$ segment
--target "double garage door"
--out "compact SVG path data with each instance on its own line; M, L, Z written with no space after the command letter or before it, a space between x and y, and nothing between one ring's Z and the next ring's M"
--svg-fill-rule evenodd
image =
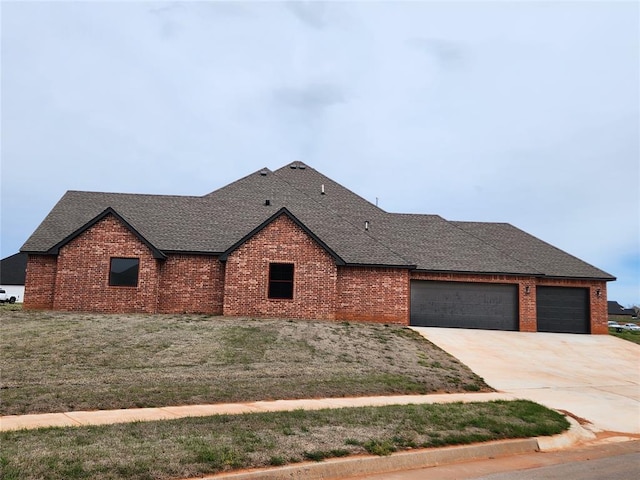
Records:
M518 331L519 327L518 285L503 284L421 281L411 281L411 325L425 326ZM547 332L578 333L589 333L588 289L579 288L549 287L536 287L538 331Z
M411 281L411 325L422 326L450 327L501 330L518 330L518 285L426 281Z

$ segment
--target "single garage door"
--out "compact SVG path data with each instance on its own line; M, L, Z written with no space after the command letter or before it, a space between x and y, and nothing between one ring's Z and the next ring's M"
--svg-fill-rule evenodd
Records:
M537 287L536 292L537 316L537 330L541 332L572 333L590 333L588 289L584 288L544 287Z
M411 281L411 325L420 326L449 327L500 330L518 330L518 306L517 285L490 284L484 283L441 282L431 281Z

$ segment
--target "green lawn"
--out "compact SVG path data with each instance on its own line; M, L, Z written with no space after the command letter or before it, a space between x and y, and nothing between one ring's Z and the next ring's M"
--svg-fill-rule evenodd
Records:
M231 415L92 427L53 428L0 433L2 448L0 459L4 480L81 479L104 480L108 479L163 480L187 478L244 468L276 466L310 460L319 461L326 458L362 454L386 455L397 451L494 440L556 434L568 429L568 423L562 415L529 401L500 401L485 403L393 406Z
M637 344L640 344L640 332L636 331L635 332L629 331L624 331L618 332L613 328L609 328L609 334L625 340L630 341Z

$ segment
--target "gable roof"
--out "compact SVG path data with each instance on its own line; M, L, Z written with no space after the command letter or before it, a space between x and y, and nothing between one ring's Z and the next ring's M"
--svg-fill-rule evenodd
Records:
M121 223L126 227L141 241L149 248L156 259L166 259L166 256L152 244L133 227L131 226L129 222L111 207L107 207L105 210L66 237L49 249L48 253L56 255L59 253L59 249L89 229L107 216L112 215Z
M630 308L628 309L619 304L617 301L608 301L607 303L608 311L608 315L629 316L635 316L636 313L635 310Z
M226 261L229 255L255 235L265 228L278 218L285 216L291 220L317 243L331 256L333 257L337 265L345 265L345 262L329 247L284 207L283 207L260 225L246 235L219 256L221 261Z
M264 168L201 197L187 196L145 195L70 191L65 194L23 246L22 252L55 254L62 242L87 228L105 211L115 214L160 256L176 252L221 255L223 260L227 254L281 214L286 214L297 223L340 263L351 265L390 266L431 271L481 273L588 278L614 280L612 276L508 224L468 222L450 222L437 215L398 214L386 212L314 169L300 162L294 162L275 171Z

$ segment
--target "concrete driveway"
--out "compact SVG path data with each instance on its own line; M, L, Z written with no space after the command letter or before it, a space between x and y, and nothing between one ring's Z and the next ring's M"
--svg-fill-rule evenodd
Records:
M607 431L640 434L640 346L608 335L590 335L514 332L423 327L411 327L427 339L463 362L495 389L511 394L516 398L529 399L554 409L567 411L591 422L590 429L594 431Z

